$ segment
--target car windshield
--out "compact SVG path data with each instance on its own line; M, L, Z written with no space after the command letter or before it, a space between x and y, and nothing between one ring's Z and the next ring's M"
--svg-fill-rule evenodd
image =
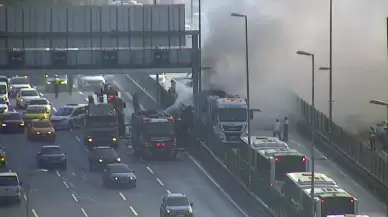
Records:
M57 116L67 116L71 115L74 109L75 108L61 108L54 114Z
M20 77L16 77L18 78L13 78L10 80L10 84L29 84L28 79L26 78Z
M7 113L2 115L0 117L2 120L21 120L21 117L19 113Z
M171 197L167 199L167 205L170 206L189 206L189 200L188 202L187 198L183 197Z
M43 107L27 107L26 113L45 113L45 108Z
M15 186L19 184L16 176L0 176L0 186Z
M61 147L57 147L53 146L54 147L42 147L41 152L43 154L61 154L63 153L60 148Z
M32 125L33 127L38 128L51 128L52 126L52 124L48 121L36 121L38 122L33 122Z
M21 92L21 96L39 96L39 95L36 90L24 90Z
M5 85L0 85L0 94L7 94L7 86Z
M113 173L132 173L133 171L125 165L121 165L121 164L119 165L111 165L110 167L110 171Z
M101 157L116 157L117 155L117 153L111 148L100 148L96 149L96 154Z
M29 104L30 105L47 105L50 103L45 99L40 99L38 100L31 100Z

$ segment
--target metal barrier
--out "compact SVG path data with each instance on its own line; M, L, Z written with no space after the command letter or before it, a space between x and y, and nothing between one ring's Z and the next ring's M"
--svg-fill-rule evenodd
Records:
M317 141L317 147L328 153L330 157L358 177L358 179L363 178L368 186L377 192L382 199L386 200L388 197L388 163L385 154L369 150L369 144L366 144L356 138L353 137L342 128L333 122L331 122L327 116L318 110L315 110L315 116L314 115L312 106L298 96L295 95L295 100L300 118L298 122L298 132L305 136L311 136L312 131L311 127L313 118L315 118Z

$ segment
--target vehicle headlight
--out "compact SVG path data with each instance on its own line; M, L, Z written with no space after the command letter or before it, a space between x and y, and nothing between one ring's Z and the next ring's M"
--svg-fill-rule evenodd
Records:
M188 209L189 213L193 213L193 211L191 207L189 207L189 211Z
M118 180L118 178L116 177L114 177L114 180Z
M49 81L47 81L46 84L51 84L51 82Z
M112 139L113 142L116 142L117 140L114 136Z
M89 137L88 142L92 142L92 138L90 138Z
M117 158L117 161L120 162L121 160L121 158Z
M19 98L19 101L25 101L21 98Z
M101 163L104 161L101 159L97 160Z
M51 130L50 132L49 130L48 134L52 134Z
M132 176L131 175L130 179L133 180L136 178Z
M24 123L20 123L20 126L24 126Z
M166 212L169 213L170 213L170 210L167 209Z
M4 123L1 125L4 127L8 126Z
M36 134L40 135L41 133L40 132L36 132Z

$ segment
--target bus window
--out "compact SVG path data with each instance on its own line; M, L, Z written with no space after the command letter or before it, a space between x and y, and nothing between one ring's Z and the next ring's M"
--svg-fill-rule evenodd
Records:
M334 196L332 197L326 197L322 199L321 200L321 211L322 215L320 216L334 215L355 214L355 204L357 201L352 197L346 197Z

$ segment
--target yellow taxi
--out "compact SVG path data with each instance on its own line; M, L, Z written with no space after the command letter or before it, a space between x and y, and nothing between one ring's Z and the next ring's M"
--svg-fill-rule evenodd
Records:
M33 119L27 126L26 130L26 134L27 140L32 141L45 141L54 142L55 140L55 130L53 127L52 123L47 119Z
M28 122L32 120L33 119L50 119L50 114L51 112L49 108L45 105L29 105L26 110L23 114L23 120L26 122Z

